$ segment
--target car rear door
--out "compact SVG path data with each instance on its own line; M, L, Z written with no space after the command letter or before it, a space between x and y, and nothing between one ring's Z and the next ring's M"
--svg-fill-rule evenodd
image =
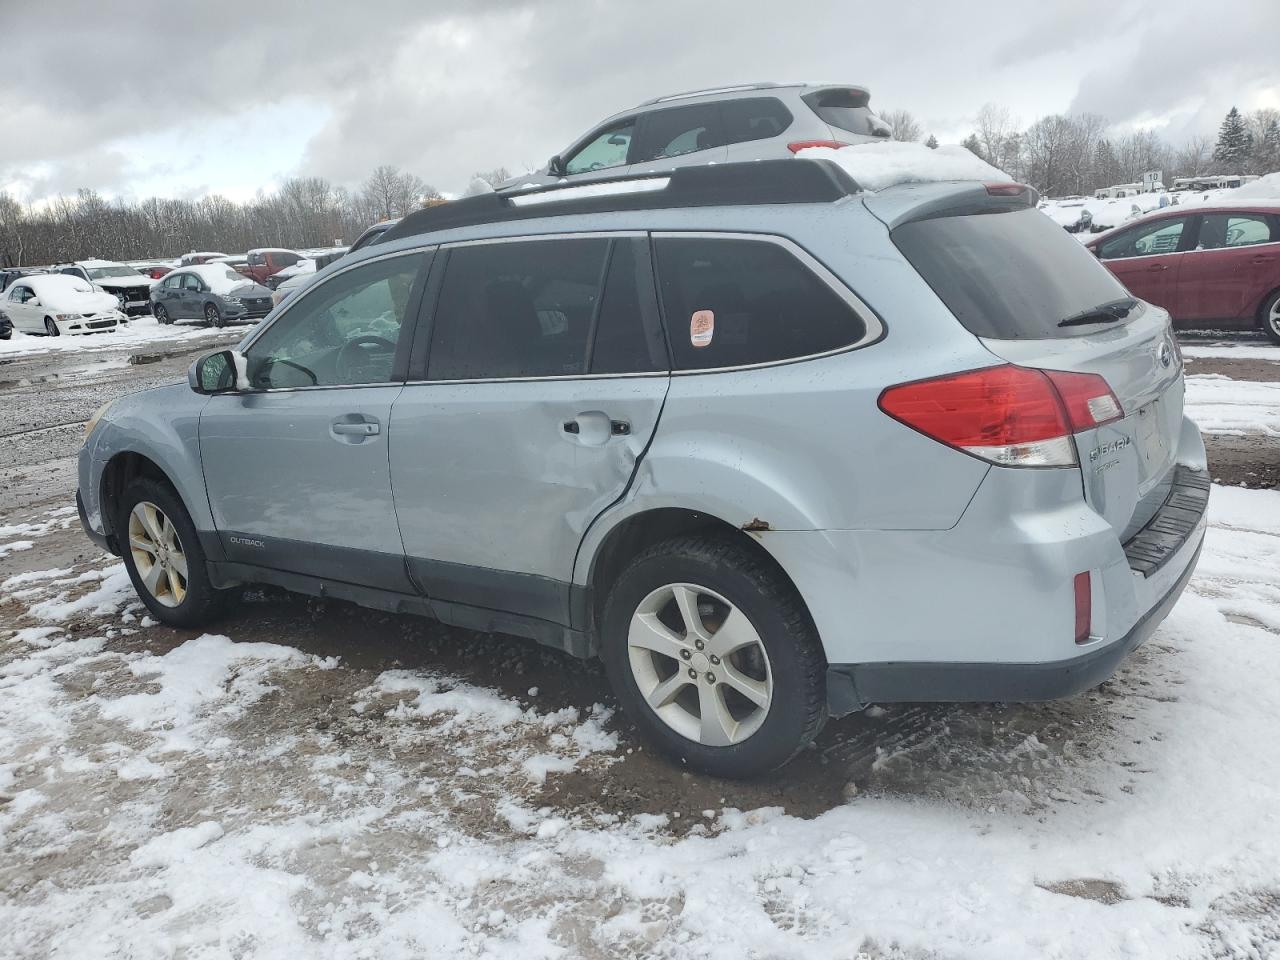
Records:
M1101 241L1097 246L1099 258L1135 297L1167 308L1176 320L1185 319L1185 308L1178 298L1178 276L1184 258L1180 252L1186 249L1192 239L1191 216L1185 215L1161 218L1125 229Z
M430 254L421 251L390 255L352 265L298 296L245 348L248 389L212 396L200 415L200 448L210 506L225 553L234 562L408 594L415 592L405 573L404 556L392 495L388 463L390 411L402 387L412 321L419 304Z
M636 137L630 156L632 173L657 172L683 166L726 162L727 150L723 119L719 102L707 102L698 104L654 109L640 115L637 122Z
M576 552L590 523L623 494L658 421L670 379L645 238L631 233L459 244L440 252L426 298L431 307L416 340L409 382L393 407L391 427L391 478L409 569L432 600L502 611L569 626L569 589Z
M1197 230L1194 244L1183 256L1177 279L1178 291L1177 300L1184 312L1182 318L1194 321L1253 321L1255 311L1263 296L1275 287L1278 275L1277 246L1271 218L1264 213L1245 211L1203 213L1197 217Z

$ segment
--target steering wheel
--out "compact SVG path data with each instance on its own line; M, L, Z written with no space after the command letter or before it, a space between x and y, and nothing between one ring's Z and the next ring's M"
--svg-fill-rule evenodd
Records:
M335 367L341 382L358 382L353 377L354 372L351 368L357 359L357 350L369 347L382 349L388 352L394 353L396 344L380 336L366 334L358 336L350 340L342 346L335 359ZM368 360L367 355L359 359Z

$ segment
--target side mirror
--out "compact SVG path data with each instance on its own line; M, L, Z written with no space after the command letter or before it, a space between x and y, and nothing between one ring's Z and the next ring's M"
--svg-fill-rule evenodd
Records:
M29 305L38 307L43 305L37 296L33 296L25 302Z
M551 175L558 176L565 176L565 165L560 155L556 155L551 157L548 163L548 171Z
M188 380L190 388L198 394L211 395L237 390L248 389L245 360L244 356L236 351L228 349L203 356L194 361L188 371Z

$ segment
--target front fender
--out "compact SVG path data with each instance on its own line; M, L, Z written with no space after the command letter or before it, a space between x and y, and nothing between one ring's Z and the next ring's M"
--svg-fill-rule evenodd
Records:
M203 475L199 443L199 418L208 397L193 393L184 382L156 388L121 398L107 411L107 417L90 438L86 448L90 453L88 491L82 491L90 517L100 516L103 479L107 464L118 455L126 453L138 454L155 463L175 487L198 530L211 532L214 528Z

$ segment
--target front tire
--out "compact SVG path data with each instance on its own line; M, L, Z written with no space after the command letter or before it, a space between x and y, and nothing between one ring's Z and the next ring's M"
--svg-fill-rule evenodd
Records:
M1270 295L1263 305L1261 313L1261 324L1264 332L1275 344L1280 344L1280 289Z
M171 487L154 479L140 478L131 483L121 498L115 525L115 531L130 578L141 600L156 619L172 627L199 627L216 618L226 601L227 593L214 588L209 578L205 555L197 533L184 505Z
M785 764L815 737L826 720L825 660L814 625L800 597L777 569L747 546L716 537L686 537L658 544L632 560L609 592L602 619L602 658L616 696L648 740L692 768L718 777L743 778L764 774Z
M55 321L50 317L45 317L44 320L46 334L47 336L56 337L61 335L61 332Z
M216 305L212 304L206 304L205 313L205 318L207 323L213 327L220 328L225 325L225 321Z
M162 325L168 325L172 323L172 319L168 314L166 309L160 305L156 305L153 309L153 314L157 322Z

